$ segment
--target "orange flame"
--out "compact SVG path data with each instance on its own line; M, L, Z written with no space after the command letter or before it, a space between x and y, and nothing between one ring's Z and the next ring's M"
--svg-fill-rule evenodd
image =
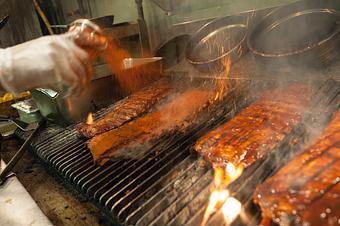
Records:
M86 124L90 125L93 124L94 121L92 112L89 112L87 117Z
M214 168L214 189L211 194L209 200L207 207L204 213L203 219L200 226L205 226L208 221L211 214L222 207L222 211L224 215L225 221L229 225L238 215L241 211L241 203L233 197L230 197L230 192L226 188L229 184L238 178L241 174L243 170L243 166L235 166L229 162L225 168L219 167Z
M224 78L227 78L229 75L231 67L231 60L228 56L223 63L224 68L225 66L225 71L223 73L221 77L222 77L217 83L217 85L216 90L217 88L216 94L214 100L222 100L225 89L225 82Z

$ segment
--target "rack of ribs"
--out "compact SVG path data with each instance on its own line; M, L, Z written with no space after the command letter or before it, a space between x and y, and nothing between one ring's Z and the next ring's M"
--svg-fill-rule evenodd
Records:
M179 94L178 94L165 103L158 107L156 111L149 113L122 126L110 131L96 136L88 142L88 146L95 161L100 164L103 164L114 157L126 157L130 158L138 155L157 139L166 134L169 134L177 129L182 129L189 125L193 118L198 113L210 103L211 92L200 89L192 89Z
M307 149L298 155L272 177L262 184L258 186L254 194L254 202L260 205L262 212L262 225L269 225L271 220L281 225L313 225L317 226L324 225L339 225L340 221L340 122L340 111L338 111L320 137Z
M195 145L195 150L203 157L214 165L224 166L229 162L237 165L241 164L245 167L249 166L259 159L263 158L269 152L279 145L301 120L304 113L308 108L311 103L311 90L305 85L295 83L265 91L260 96L254 103L242 110L239 114L229 121L201 138Z
M85 137L90 138L118 127L131 120L145 113L157 103L171 93L172 87L169 83L163 82L158 82L136 93L135 93L121 101L116 104L111 111L98 120L91 124L82 123L77 129L80 134Z

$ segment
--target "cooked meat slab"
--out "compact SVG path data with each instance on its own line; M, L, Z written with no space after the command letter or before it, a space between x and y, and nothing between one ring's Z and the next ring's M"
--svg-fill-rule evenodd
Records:
M266 91L261 95L257 101L246 108L235 117L228 122L209 133L198 141L195 146L195 150L206 159L215 165L224 165L229 162L237 165L242 164L246 167L265 156L268 152L274 149L293 129L300 121L303 114L308 108L311 98L311 92L308 87L301 84L291 84L286 86Z
M268 224L272 220L281 225L313 225L317 226L324 225L339 225L340 221L340 124L340 111L338 111L322 135L316 142L303 152L297 156L273 176L257 188L254 194L254 201L260 205L262 212L263 220L263 224Z
M177 95L171 98L171 101L165 103L155 111L147 114L118 128L94 137L88 142L88 146L92 153L94 160L100 164L104 163L111 158L119 156L128 157L132 157L138 155L141 150L145 150L152 142L160 137L173 131L177 128L183 128L187 126L197 113L209 103L211 93L208 91L197 89L193 89Z
M163 82L154 84L128 97L114 106L110 112L100 119L89 125L85 123L81 124L78 128L78 132L85 137L90 138L118 127L131 120L143 114L149 110L153 106L169 94L173 87L167 83Z

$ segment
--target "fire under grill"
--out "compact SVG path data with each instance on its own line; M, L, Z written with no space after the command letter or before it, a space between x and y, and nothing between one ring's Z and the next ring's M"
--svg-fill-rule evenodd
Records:
M209 196L212 184L213 175L210 165L204 163L192 149L198 138L230 119L240 110L254 100L249 96L250 90L263 89L271 85L258 82L245 82L232 91L219 106L185 132L174 132L163 137L142 157L136 160L122 159L114 159L101 167L94 164L91 154L84 140L79 138L74 125L55 135L41 142L34 144L32 148L33 153L51 170L75 190L94 202L107 216L116 225L199 225L201 221ZM234 221L233 225L257 225L260 219L259 209L252 204L251 197L255 186L282 166L291 154L302 148L304 141L316 135L309 131L309 127L313 126L322 125L339 106L340 85L333 81L325 81L315 86L312 111L306 114L299 126L269 155L263 160L246 169L241 176L229 186L234 196L244 204L245 210L241 216ZM210 219L207 225L224 225L222 214L218 211ZM109 108L95 114L95 117L100 117L111 109Z

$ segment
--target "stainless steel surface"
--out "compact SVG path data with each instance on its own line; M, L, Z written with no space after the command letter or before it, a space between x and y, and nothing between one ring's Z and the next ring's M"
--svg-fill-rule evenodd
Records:
M21 121L28 124L37 122L41 120L42 118L42 117L36 104L34 100L33 99L29 99L27 100L21 101L11 105L13 108L17 110Z
M147 23L151 48L152 52L162 43L166 41L168 34L179 35L185 34L190 35L202 26L200 23L188 23L202 20L203 19L209 19L223 17L256 10L261 10L282 5L288 4L292 2L296 2L298 0L256 0L250 3L249 0L240 0L236 1L232 0L212 0L208 1L204 0L187 0L183 1L175 0L154 0L152 1L144 1L145 15L145 19ZM178 29L178 24L182 24L181 29Z
M173 37L170 35L168 36L173 38L168 38L168 40L163 43L158 47L157 47L154 55L158 57L163 57L163 61L164 69L168 69L182 61L185 57L185 50L187 43L191 36L187 35L175 35L177 36Z
M31 91L32 96L36 102L39 109L42 115L47 118L60 124L64 125L84 119L90 111L95 111L99 108L107 106L116 100L121 98L120 90L118 82L113 76L107 76L102 74L101 78L93 80L82 93L77 96L73 95L66 97L61 97L58 93L51 90L41 89L36 89ZM105 72L105 68L103 74Z
M281 7L274 10L265 17L253 30L248 39L248 45L251 51L259 61L259 63L272 68L279 68L283 66L289 66L309 68L310 67L323 67L331 64L338 55L340 44L340 30L338 24L340 17L340 12L335 8L323 8L326 7L337 7L332 4L332 1L304 1Z
M246 41L250 22L253 14L249 13L242 16L230 16L232 17L219 18L208 23L201 28L192 36L187 45L186 50L186 57L188 61L200 70L207 72L219 72L224 70L227 59L234 63L247 52L247 45Z

